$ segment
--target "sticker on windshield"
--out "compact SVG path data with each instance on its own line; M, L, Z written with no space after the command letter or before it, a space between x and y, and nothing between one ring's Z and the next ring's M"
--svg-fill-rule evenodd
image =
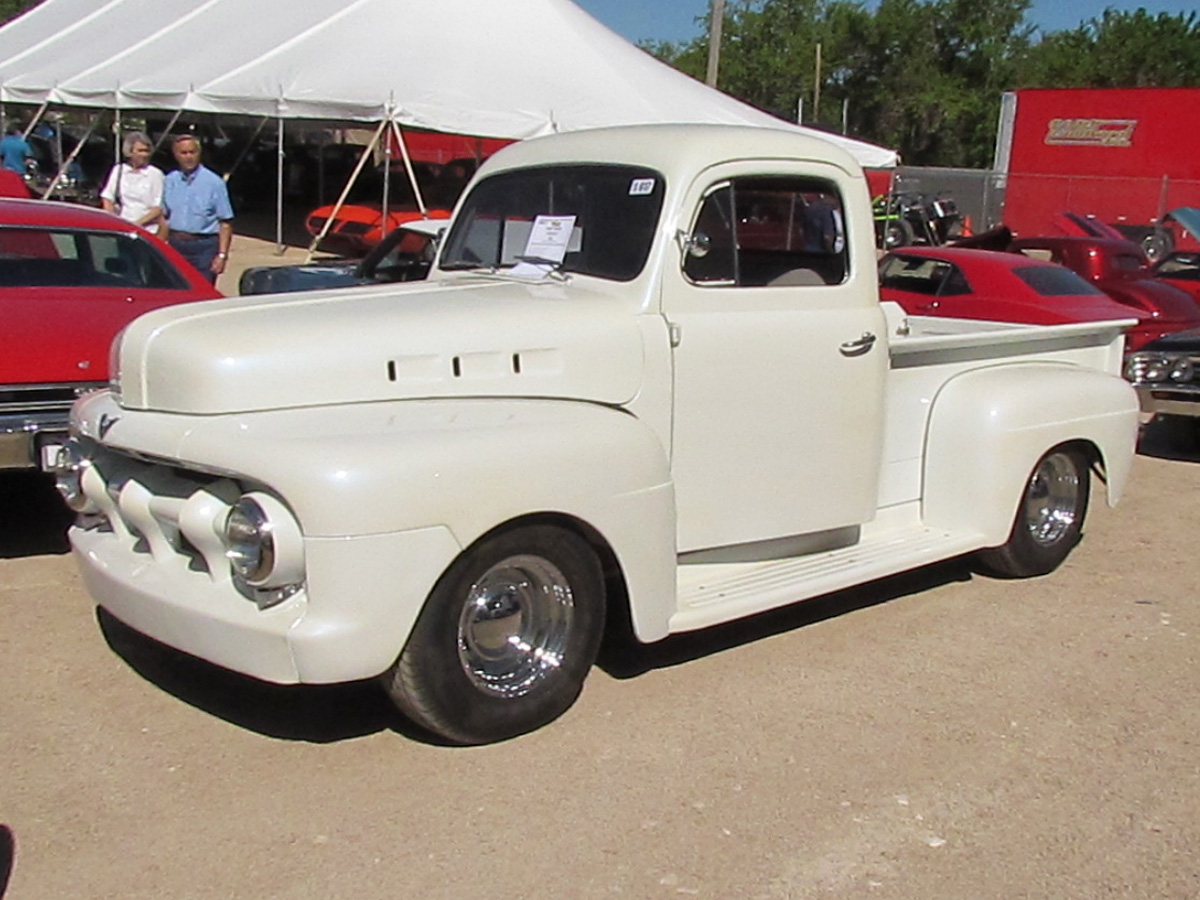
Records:
M655 186L655 178L639 178L632 180L629 190L629 196L648 196L653 194Z

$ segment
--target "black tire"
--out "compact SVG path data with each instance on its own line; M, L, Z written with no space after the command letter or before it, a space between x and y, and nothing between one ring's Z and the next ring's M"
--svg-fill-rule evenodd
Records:
M976 558L980 571L1002 578L1019 578L1043 575L1056 569L1080 540L1089 500L1090 484L1088 456L1076 448L1065 446L1052 449L1039 460L1026 484L1008 541L1001 546L980 551Z
M913 228L906 220L887 220L883 227L882 249L886 251L901 247L909 246L914 242L915 236Z
M382 676L384 688L403 714L427 730L458 744L479 744L503 740L538 728L556 719L573 704L596 657L605 625L604 579L598 557L581 538L561 528L535 524L485 537L458 557L432 591L397 662Z

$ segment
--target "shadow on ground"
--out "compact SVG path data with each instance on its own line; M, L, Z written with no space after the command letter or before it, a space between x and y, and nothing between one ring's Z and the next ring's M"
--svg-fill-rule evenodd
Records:
M265 683L221 668L175 650L135 632L103 610L97 609L97 621L109 646L140 676L190 705L236 725L270 737L319 743L328 743L389 730L421 742L445 746L445 742L408 722L396 711L380 687L372 681L326 686L282 686ZM617 628L606 642L599 666L614 678L629 679L658 668L678 665L837 616L972 576L963 562L950 562L691 634L679 635L651 645L642 645Z
M1138 453L1144 456L1176 461L1195 462L1200 461L1200 420L1181 417L1160 417L1143 426L1139 437Z
M13 558L49 554L62 554L70 551L66 533L74 518L55 490L52 476L36 471L0 472L0 558Z
M15 840L12 830L6 825L0 824L0 899L5 895L14 866L16 849Z
M436 739L408 723L395 709L379 686L370 681L324 686L270 684L223 669L152 640L128 627L99 607L96 620L109 647L143 678L188 704L238 726L270 737L317 743L328 743L389 730L429 743L437 743Z
M610 632L599 661L601 668L612 677L619 679L633 678L652 670L678 665L762 640L780 634L954 582L968 581L973 577L968 564L963 558L923 568L699 631L679 634L649 645L640 644L631 635L627 622L618 622Z

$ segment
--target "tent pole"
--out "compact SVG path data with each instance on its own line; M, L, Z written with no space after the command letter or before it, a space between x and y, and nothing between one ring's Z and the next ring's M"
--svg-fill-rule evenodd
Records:
M121 145L122 141L121 132L121 112L119 108L114 108L114 122L113 126L114 144L114 157L118 165L122 161Z
M155 143L151 152L156 152L170 134L181 115L183 110L182 108L176 111L166 128Z
M48 108L49 100L43 102L29 122L22 135L23 138L27 139Z
M63 160L57 173L43 193L41 199L45 200L49 197L57 186L67 169L74 160L103 117L103 112L93 117L88 129L65 160Z
M269 120L269 117L263 117L260 121L257 128L244 147L228 171L222 178L227 182L231 176L248 154L254 143L262 131Z
M392 140L386 140L383 145L384 149L384 175L382 188L381 217L380 222L381 236L388 234L390 189L392 153Z
M285 155L284 148L284 119L281 114L278 119L277 166L277 199L276 222L276 249L274 253L278 256L282 256L285 251L283 235L284 174Z
M428 212L418 184L410 155L398 121L392 120L391 125L400 147L405 166L420 213L423 218L428 218Z
M344 204L352 187L369 157L374 151L388 123L386 118L380 124L361 156L336 203L321 230L313 239L308 247L304 264L310 263L314 252L319 244L327 235L338 213Z

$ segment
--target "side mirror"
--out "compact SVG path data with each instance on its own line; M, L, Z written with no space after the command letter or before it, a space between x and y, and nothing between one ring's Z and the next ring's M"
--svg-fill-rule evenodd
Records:
M711 238L703 232L697 232L690 235L680 230L677 234L682 251L691 258L701 259L708 255L711 250Z

